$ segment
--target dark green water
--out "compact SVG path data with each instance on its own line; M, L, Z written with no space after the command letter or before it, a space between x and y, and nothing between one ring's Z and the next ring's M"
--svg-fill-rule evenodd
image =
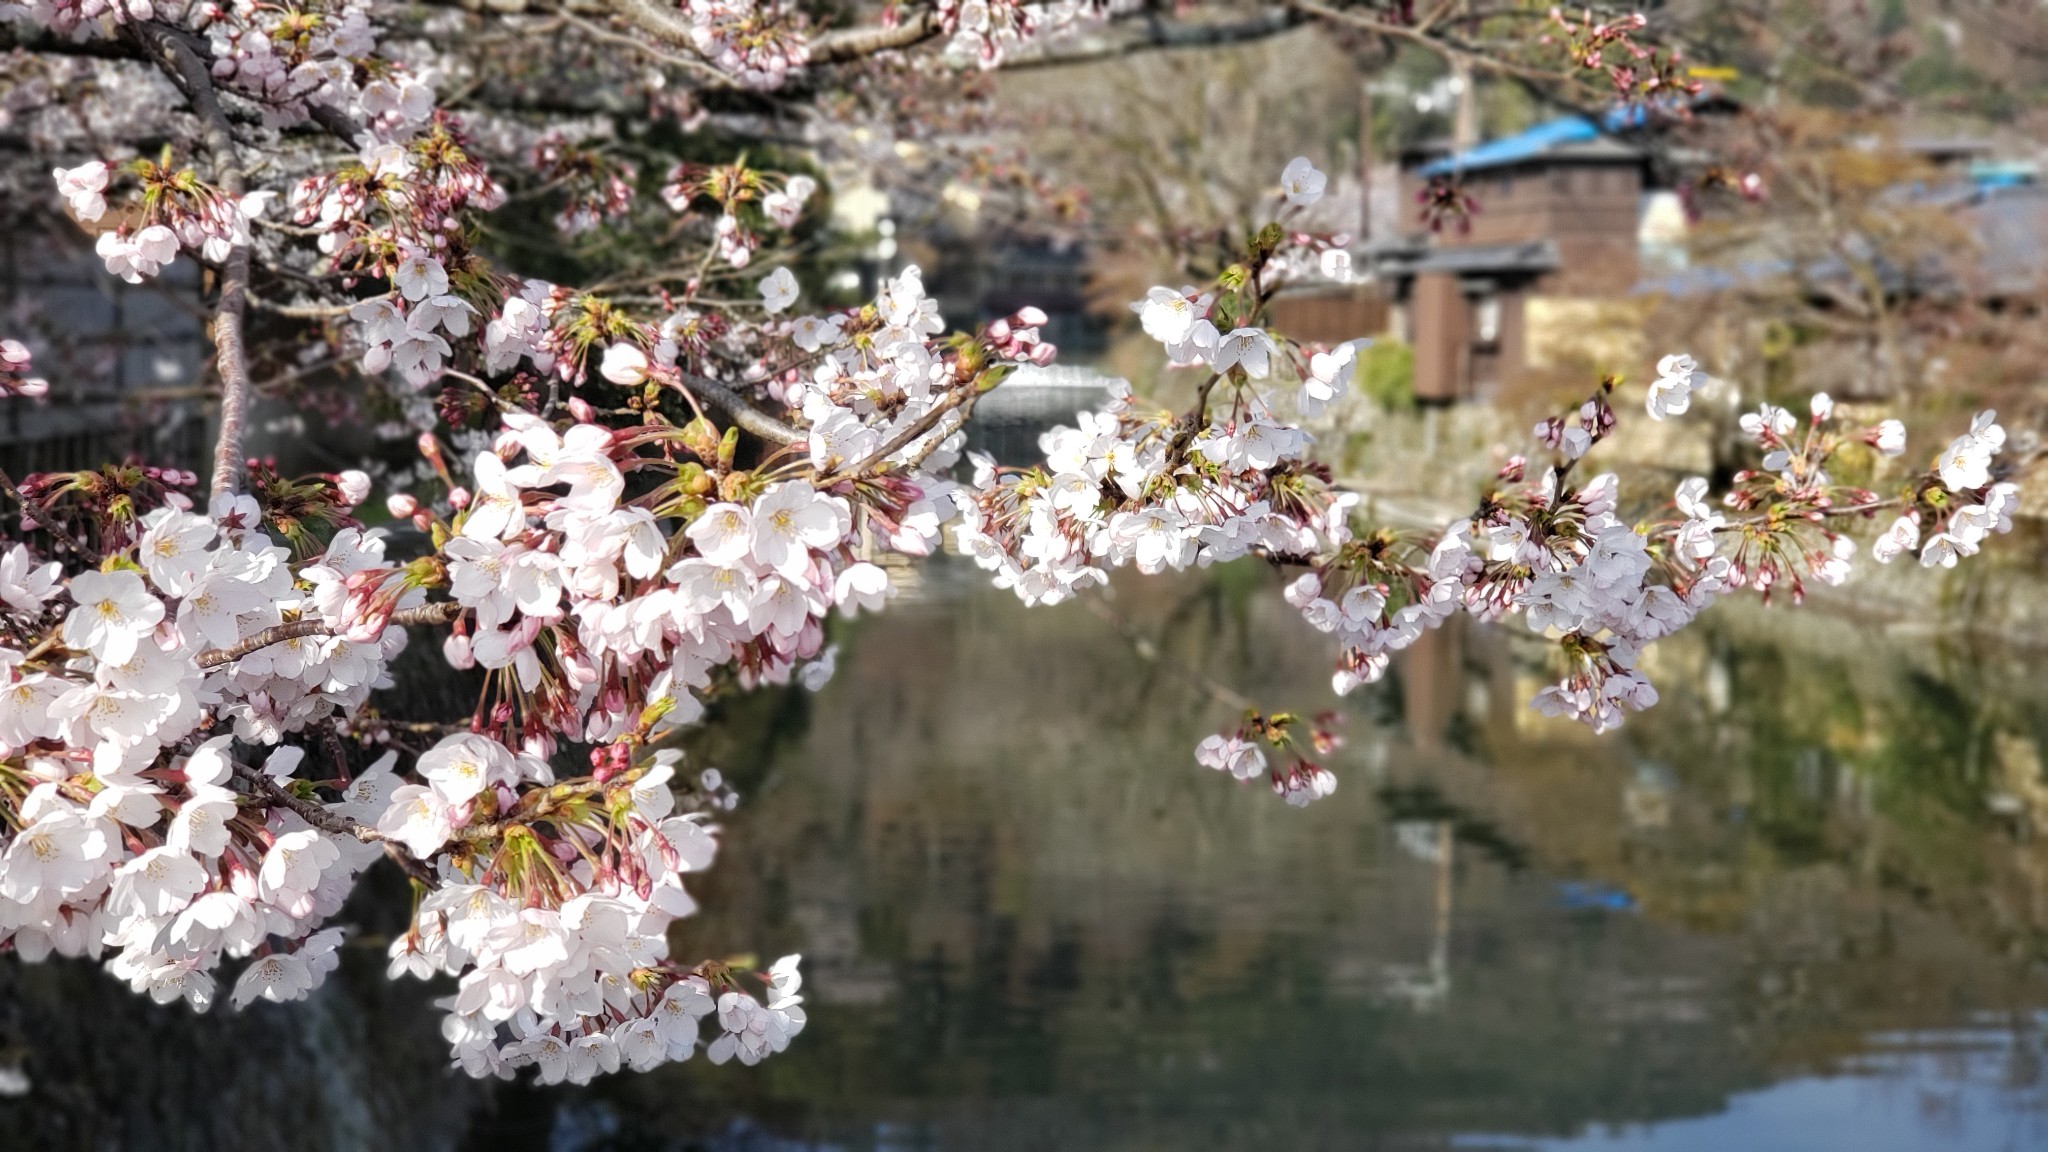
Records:
M2015 1149L2047 1147L2048 792L2038 751L2048 734L2048 676L2027 652L1884 634L1814 613L1724 610L1655 655L1664 704L1604 739L1528 711L1540 657L1512 633L1470 628L1440 634L1398 663L1391 682L1348 699L1337 795L1304 812L1194 765L1194 741L1232 718L1190 679L1208 676L1271 707L1328 708L1326 649L1250 567L1192 579L1121 584L1116 608L1160 650L1148 661L1082 606L1029 611L943 567L919 597L844 633L840 677L821 694L769 693L732 704L695 743L693 757L728 771L746 795L678 953L804 952L812 1023L789 1053L754 1070L692 1063L558 1091L472 1083L446 1073L426 990L383 981L379 934L394 927L389 887L362 895L360 948L315 1003L204 1017L150 1007L87 966L0 964L0 1062L20 1057L35 1087L0 1107L0 1148L840 1149Z

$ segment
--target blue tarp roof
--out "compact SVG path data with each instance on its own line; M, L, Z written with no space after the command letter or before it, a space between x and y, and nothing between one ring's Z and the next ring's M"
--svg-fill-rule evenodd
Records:
M1420 176L1429 177L1467 170L1505 165L1531 159L1559 145L1592 141L1600 135L1600 130L1591 122L1579 117L1565 117L1538 124L1519 133L1482 143L1464 152L1432 162L1419 169Z
M1649 123L1653 109L1640 103L1613 107L1601 116L1599 126L1580 116L1567 116L1540 123L1521 132L1482 143L1462 153L1432 162L1418 170L1425 177L1447 174L1457 171L1506 165L1530 159L1561 145L1590 142L1605 134L1612 134L1643 127Z

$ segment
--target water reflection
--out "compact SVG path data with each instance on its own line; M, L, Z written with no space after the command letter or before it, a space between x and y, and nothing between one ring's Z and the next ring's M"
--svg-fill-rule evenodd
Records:
M2035 837L2048 814L2037 754L2048 713L2025 656L1901 642L1815 614L1729 611L1656 652L1666 703L1604 740L1526 709L1541 670L1511 632L1451 628L1409 654L1390 683L1352 697L1336 796L1304 812L1194 766L1193 740L1229 719L1188 670L1278 706L1325 707L1328 654L1251 566L1119 587L1116 609L1158 647L1148 660L1082 607L1030 611L941 565L916 601L847 631L840 678L815 698L797 691L738 700L695 742L694 755L727 768L747 794L679 952L804 951L813 1023L789 1054L754 1070L691 1064L559 1091L459 1082L438 1071L425 992L382 982L377 947L394 911L366 897L371 933L318 1004L202 1020L148 1008L85 969L0 967L0 1046L27 1052L34 1093L0 1105L0 1127L33 1147L321 1147L637 1149L2007 1148L2040 1143L2047 862Z

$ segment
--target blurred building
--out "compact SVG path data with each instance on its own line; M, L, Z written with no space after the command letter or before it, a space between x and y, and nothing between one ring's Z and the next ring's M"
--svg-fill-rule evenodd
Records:
M39 401L16 397L0 402L0 467L17 480L31 473L82 469L133 458L168 466L197 467L208 449L211 402L204 377L208 349L197 265L182 257L151 283L132 287L107 275L96 258L75 242L24 229L0 233L0 336L23 340L34 354L35 373L50 381L49 394Z
M1298 339L1330 343L1360 335L1390 333L1414 348L1414 397L1425 404L1496 400L1508 395L1563 349L1582 345L1600 325L1601 311L1630 298L1647 278L1672 275L1685 267L1686 216L1676 194L1661 182L1649 150L1625 137L1641 127L1640 113L1616 112L1600 124L1577 116L1550 120L1511 135L1461 148L1439 141L1408 148L1399 158L1396 195L1403 211L1399 224L1354 247L1353 275L1346 283L1301 284L1274 301L1273 326ZM1427 228L1417 212L1432 184L1453 189L1474 206L1470 212L1452 211ZM1713 97L1695 111L1725 111L1725 102Z
M1587 302L1623 297L1639 282L1644 267L1642 228L1653 193L1646 154L1586 120L1570 116L1448 155L1418 149L1403 159L1403 202L1416 204L1431 181L1451 181L1477 205L1474 211L1445 218L1438 230L1391 238L1366 252L1366 261L1392 300L1393 327L1415 350L1415 396L1424 403L1495 399L1511 389L1554 331L1575 327L1570 318Z

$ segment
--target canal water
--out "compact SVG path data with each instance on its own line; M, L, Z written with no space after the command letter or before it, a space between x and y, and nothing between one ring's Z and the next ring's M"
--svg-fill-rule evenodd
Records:
M1026 611L967 566L940 563L903 604L842 629L839 676L820 693L775 690L728 702L689 743L695 764L720 767L743 791L717 866L696 889L706 911L677 930L679 955L804 954L811 1024L787 1054L753 1069L693 1062L577 1088L470 1082L443 1069L429 987L383 980L382 942L403 921L403 894L387 876L359 896L346 966L312 1002L200 1017L150 1006L87 965L0 963L0 1061L28 1075L28 1093L0 1101L0 1147L11 1149L1093 1150L2000 1150L2048 1147L2048 789L2041 772L2048 685L2033 654L1947 636L1889 634L1827 614L1730 606L1652 655L1664 703L1605 738L1531 712L1543 654L1513 630L1453 626L1404 656L1387 682L1338 701L1327 692L1328 650L1254 564L1115 585L1104 616L1082 604ZM1210 689L1220 685L1269 707L1340 712L1337 794L1306 811L1195 765L1194 742L1234 719Z

